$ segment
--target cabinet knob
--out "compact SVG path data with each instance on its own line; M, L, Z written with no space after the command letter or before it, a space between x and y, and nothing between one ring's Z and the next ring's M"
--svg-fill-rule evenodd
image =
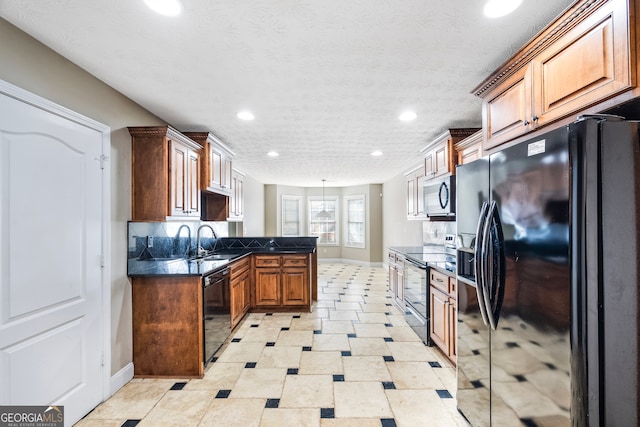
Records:
M527 120L526 119L523 123L524 126L529 126L530 124L531 123Z
M539 119L540 118L536 115L532 117L532 120L535 122L537 122Z

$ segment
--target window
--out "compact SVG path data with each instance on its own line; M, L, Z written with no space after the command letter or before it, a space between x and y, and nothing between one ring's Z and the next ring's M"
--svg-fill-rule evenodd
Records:
M338 212L338 200L336 196L323 199L318 197L309 197L309 220L310 236L318 236L318 245L338 245L338 230L337 228L338 220L337 216Z
M349 196L345 197L345 220L346 224L345 229L346 231L345 246L350 247L365 248L365 195L357 195L355 196Z
M282 195L282 228L281 232L282 236L301 236L301 211L300 207L301 203L301 197L297 196L290 196Z

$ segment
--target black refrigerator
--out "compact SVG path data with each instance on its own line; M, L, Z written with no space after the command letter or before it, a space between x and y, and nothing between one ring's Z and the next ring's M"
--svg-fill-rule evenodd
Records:
M639 426L638 361L638 289L639 285L638 248L640 241L640 123L605 115L579 118L576 122L457 168L457 275L458 279L457 370L457 408L473 427L496 426L590 426Z

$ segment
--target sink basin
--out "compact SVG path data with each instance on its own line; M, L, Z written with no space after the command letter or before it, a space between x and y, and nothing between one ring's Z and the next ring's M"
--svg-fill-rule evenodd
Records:
M222 260L234 258L238 256L237 254L212 254L214 255L209 255L203 258L206 260Z

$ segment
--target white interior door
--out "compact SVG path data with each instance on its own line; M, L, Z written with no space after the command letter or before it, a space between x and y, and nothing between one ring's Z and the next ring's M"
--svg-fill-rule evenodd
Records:
M19 99L4 92L0 85L0 234L2 244L0 248L0 405L65 405L65 425L71 425L102 401L104 396L104 345L105 321L103 311L103 197L101 159L103 154L104 132L88 126L70 112L63 112Z

